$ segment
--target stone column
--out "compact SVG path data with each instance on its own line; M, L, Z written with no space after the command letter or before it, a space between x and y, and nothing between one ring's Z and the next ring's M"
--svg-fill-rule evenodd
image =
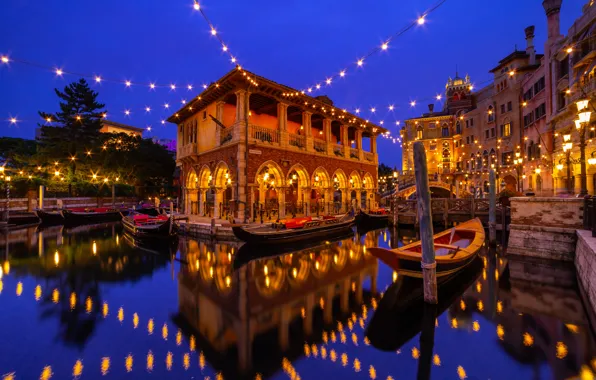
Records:
M287 127L287 114L288 104L283 103L279 102L277 106L278 130L280 131L280 145L283 147L288 146L289 142L289 139Z
M216 113L215 118L223 124L223 120L224 106L225 102L221 101L217 101L216 104ZM221 137L222 129L218 124L213 121L210 122L214 124L215 130L215 136L216 146L219 146L221 141Z
M235 92L236 98L236 118L235 125L237 125L235 132L238 136L234 136L236 141L245 141L246 125L246 103L250 96L249 92L245 90L239 90Z
M333 150L335 143L335 141L333 141L331 127L332 120L327 118L323 120L323 127L324 135L326 142L326 151L328 155L334 155Z
M303 190L304 198L304 212L305 216L309 216L310 214L310 194L311 192L309 187L305 187L301 190Z
M285 192L287 189L287 187L278 187L277 192L279 208L279 216L278 214L279 219L281 219L285 218L286 214L285 201Z
M199 215L203 215L205 214L206 196L208 189L199 189Z
M306 140L306 150L309 152L314 152L314 143L312 133L312 123L311 121L312 113L304 110L303 115L303 124L305 132Z
M362 140L362 130L360 129L356 129L356 134L355 139L356 145L356 149L358 149L358 156L359 160L363 160Z
M248 164L245 157L246 151L246 147L244 143L240 143L242 144L238 144L238 148L236 158L237 158L236 163L236 180L238 183L236 198L239 202L237 204L235 217L242 219L244 217L246 204L247 200L246 187L248 180L245 172ZM230 168L232 172L235 168Z
M581 176L579 175L575 175L574 178L574 194L579 194L581 190Z
M348 134L349 126L347 125L343 125L341 126L342 130L342 145L344 145L344 154L345 158L350 158L351 142L349 139L349 132Z
M377 139L378 135L374 134L372 134L370 138L370 144L371 152L373 155L373 161L378 164L377 142Z
M361 190L356 190L356 211L360 210L362 207L362 202L361 198L362 192Z
M221 204L223 208L223 195L224 189L218 188L215 190L214 209L214 218L217 219L221 218L220 206Z
M340 295L340 309L343 314L347 313L349 309L349 301L350 283L350 279L349 277L345 279L342 282L340 289L341 294Z

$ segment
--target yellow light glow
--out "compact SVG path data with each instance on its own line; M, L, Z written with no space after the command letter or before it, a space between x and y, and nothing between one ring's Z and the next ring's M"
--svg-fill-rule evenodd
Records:
M425 23L425 19L423 15L422 17L418 18L417 22L419 26L420 25L423 25Z
M81 360L77 360L74 365L72 374L74 378L78 378L82 376L84 366L83 365Z
M523 334L523 344L528 347L533 345L534 343L534 337L527 332Z
M154 364L154 356L152 353L152 351L149 351L147 355L146 363L146 367L147 371L151 372L153 370Z

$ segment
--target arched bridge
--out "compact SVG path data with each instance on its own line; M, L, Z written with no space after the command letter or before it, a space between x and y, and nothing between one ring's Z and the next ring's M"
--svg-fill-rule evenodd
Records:
M400 178L399 183L399 191L397 195L398 197L403 199L407 199L411 196L416 192L416 188L415 179L413 176L409 176L405 178ZM437 178L433 176L429 176L429 186L431 189L436 188L446 190L449 192L453 192L454 190L452 185L444 182ZM395 187L389 191L382 194L382 199L392 198L395 194Z

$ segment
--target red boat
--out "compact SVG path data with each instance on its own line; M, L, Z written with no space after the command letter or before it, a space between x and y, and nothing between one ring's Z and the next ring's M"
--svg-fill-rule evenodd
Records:
M168 238L176 236L177 227L172 218L165 215L150 216L145 214L136 213L131 215L122 217L122 224L127 232L138 238Z
M122 216L120 209L104 207L98 208L74 208L61 210L61 213L64 219L64 224L79 224L94 223L114 221L120 220Z

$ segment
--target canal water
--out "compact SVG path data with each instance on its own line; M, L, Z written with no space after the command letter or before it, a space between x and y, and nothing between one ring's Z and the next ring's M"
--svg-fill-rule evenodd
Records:
M339 378L400 379L423 378L446 379L593 379L596 372L596 344L577 288L573 267L541 265L505 259L501 250L482 249L479 259L456 276L441 280L438 307L426 307L421 301L421 280L403 276L371 256L366 248L400 246L416 240L415 231L381 229L339 237L315 246L293 246L294 251L267 258L272 253L230 242L218 242L181 238L173 244L143 245L124 234L119 224L106 224L67 229L60 227L37 228L0 233L0 379L104 379L236 379L330 379ZM256 255L264 258L248 261Z

